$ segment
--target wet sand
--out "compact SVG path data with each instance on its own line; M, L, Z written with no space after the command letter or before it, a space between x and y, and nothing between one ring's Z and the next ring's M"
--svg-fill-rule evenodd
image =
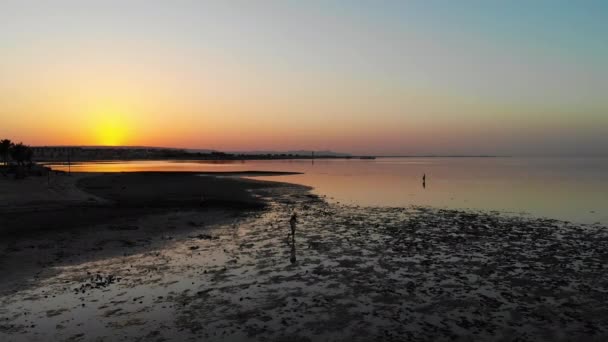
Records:
M226 208L246 208L261 207L265 204L250 192L256 188L276 186L280 183L264 182L239 177L265 176L291 174L282 172L226 172L222 173L180 172L134 172L132 173L110 173L100 174L90 173L54 174L50 177L30 177L24 180L0 179L0 236L13 235L34 234L46 230L65 230L69 228L84 229L91 225L124 216L134 217L176 209L217 207Z
M0 270L3 275L23 268L19 277L2 278L0 289L0 340L7 341L164 341L171 340L202 341L367 341L371 340L452 341L605 341L608 337L608 230L600 225L581 226L555 220L518 218L497 213L467 212L418 207L401 208L363 207L330 204L308 193L306 188L272 183L227 179L248 184L239 205L225 206L221 199L209 206L196 206L195 190L161 205L150 205L145 182L129 181L133 188L128 196L120 197L124 179L108 177L82 179L77 186L104 200L133 208L144 205L154 210L140 215L118 217L79 229L41 233L0 245ZM294 211L299 213L294 245L290 236L289 218ZM242 205L253 200L266 205Z

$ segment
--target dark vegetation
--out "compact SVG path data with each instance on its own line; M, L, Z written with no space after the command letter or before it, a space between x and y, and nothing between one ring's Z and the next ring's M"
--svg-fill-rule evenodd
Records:
M2 159L2 165L0 168L0 173L5 177L12 173L16 179L24 178L29 175L36 175L40 176L48 172L48 169L36 165L33 161L34 151L30 146L26 145L21 142L17 143L12 142L10 139L2 139L0 142L0 155Z

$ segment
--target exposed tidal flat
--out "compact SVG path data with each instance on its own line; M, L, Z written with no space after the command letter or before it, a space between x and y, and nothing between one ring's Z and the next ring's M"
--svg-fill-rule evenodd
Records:
M451 210L428 207L369 207L329 203L301 186L236 178L243 173L220 177L181 173L58 175L48 187L43 179L31 178L17 185L3 179L0 260L0 341L132 341L197 340L216 341L367 341L371 340L450 341L605 341L608 337L608 230L603 225L583 225L548 219L525 218L493 212ZM297 212L295 243L290 236L289 218ZM15 193L15 186L27 186L29 195Z

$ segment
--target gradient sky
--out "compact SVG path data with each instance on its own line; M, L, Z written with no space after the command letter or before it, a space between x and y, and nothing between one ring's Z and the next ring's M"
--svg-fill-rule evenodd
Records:
M608 1L432 1L92 1L54 1L0 0L0 135L35 145L141 145L238 150L328 149L359 154L493 154L526 155L608 155Z

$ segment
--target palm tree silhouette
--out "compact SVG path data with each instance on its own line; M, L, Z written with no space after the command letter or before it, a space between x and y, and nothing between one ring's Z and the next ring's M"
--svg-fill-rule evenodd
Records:
M8 139L2 139L4 140L0 140L0 155L2 156L4 164L8 166L8 159L10 151L13 145L12 141Z
M16 161L19 166L23 165L26 160L28 154L27 149L28 151L29 147L20 142L20 143L13 145L11 149L10 150L11 158L15 161Z

